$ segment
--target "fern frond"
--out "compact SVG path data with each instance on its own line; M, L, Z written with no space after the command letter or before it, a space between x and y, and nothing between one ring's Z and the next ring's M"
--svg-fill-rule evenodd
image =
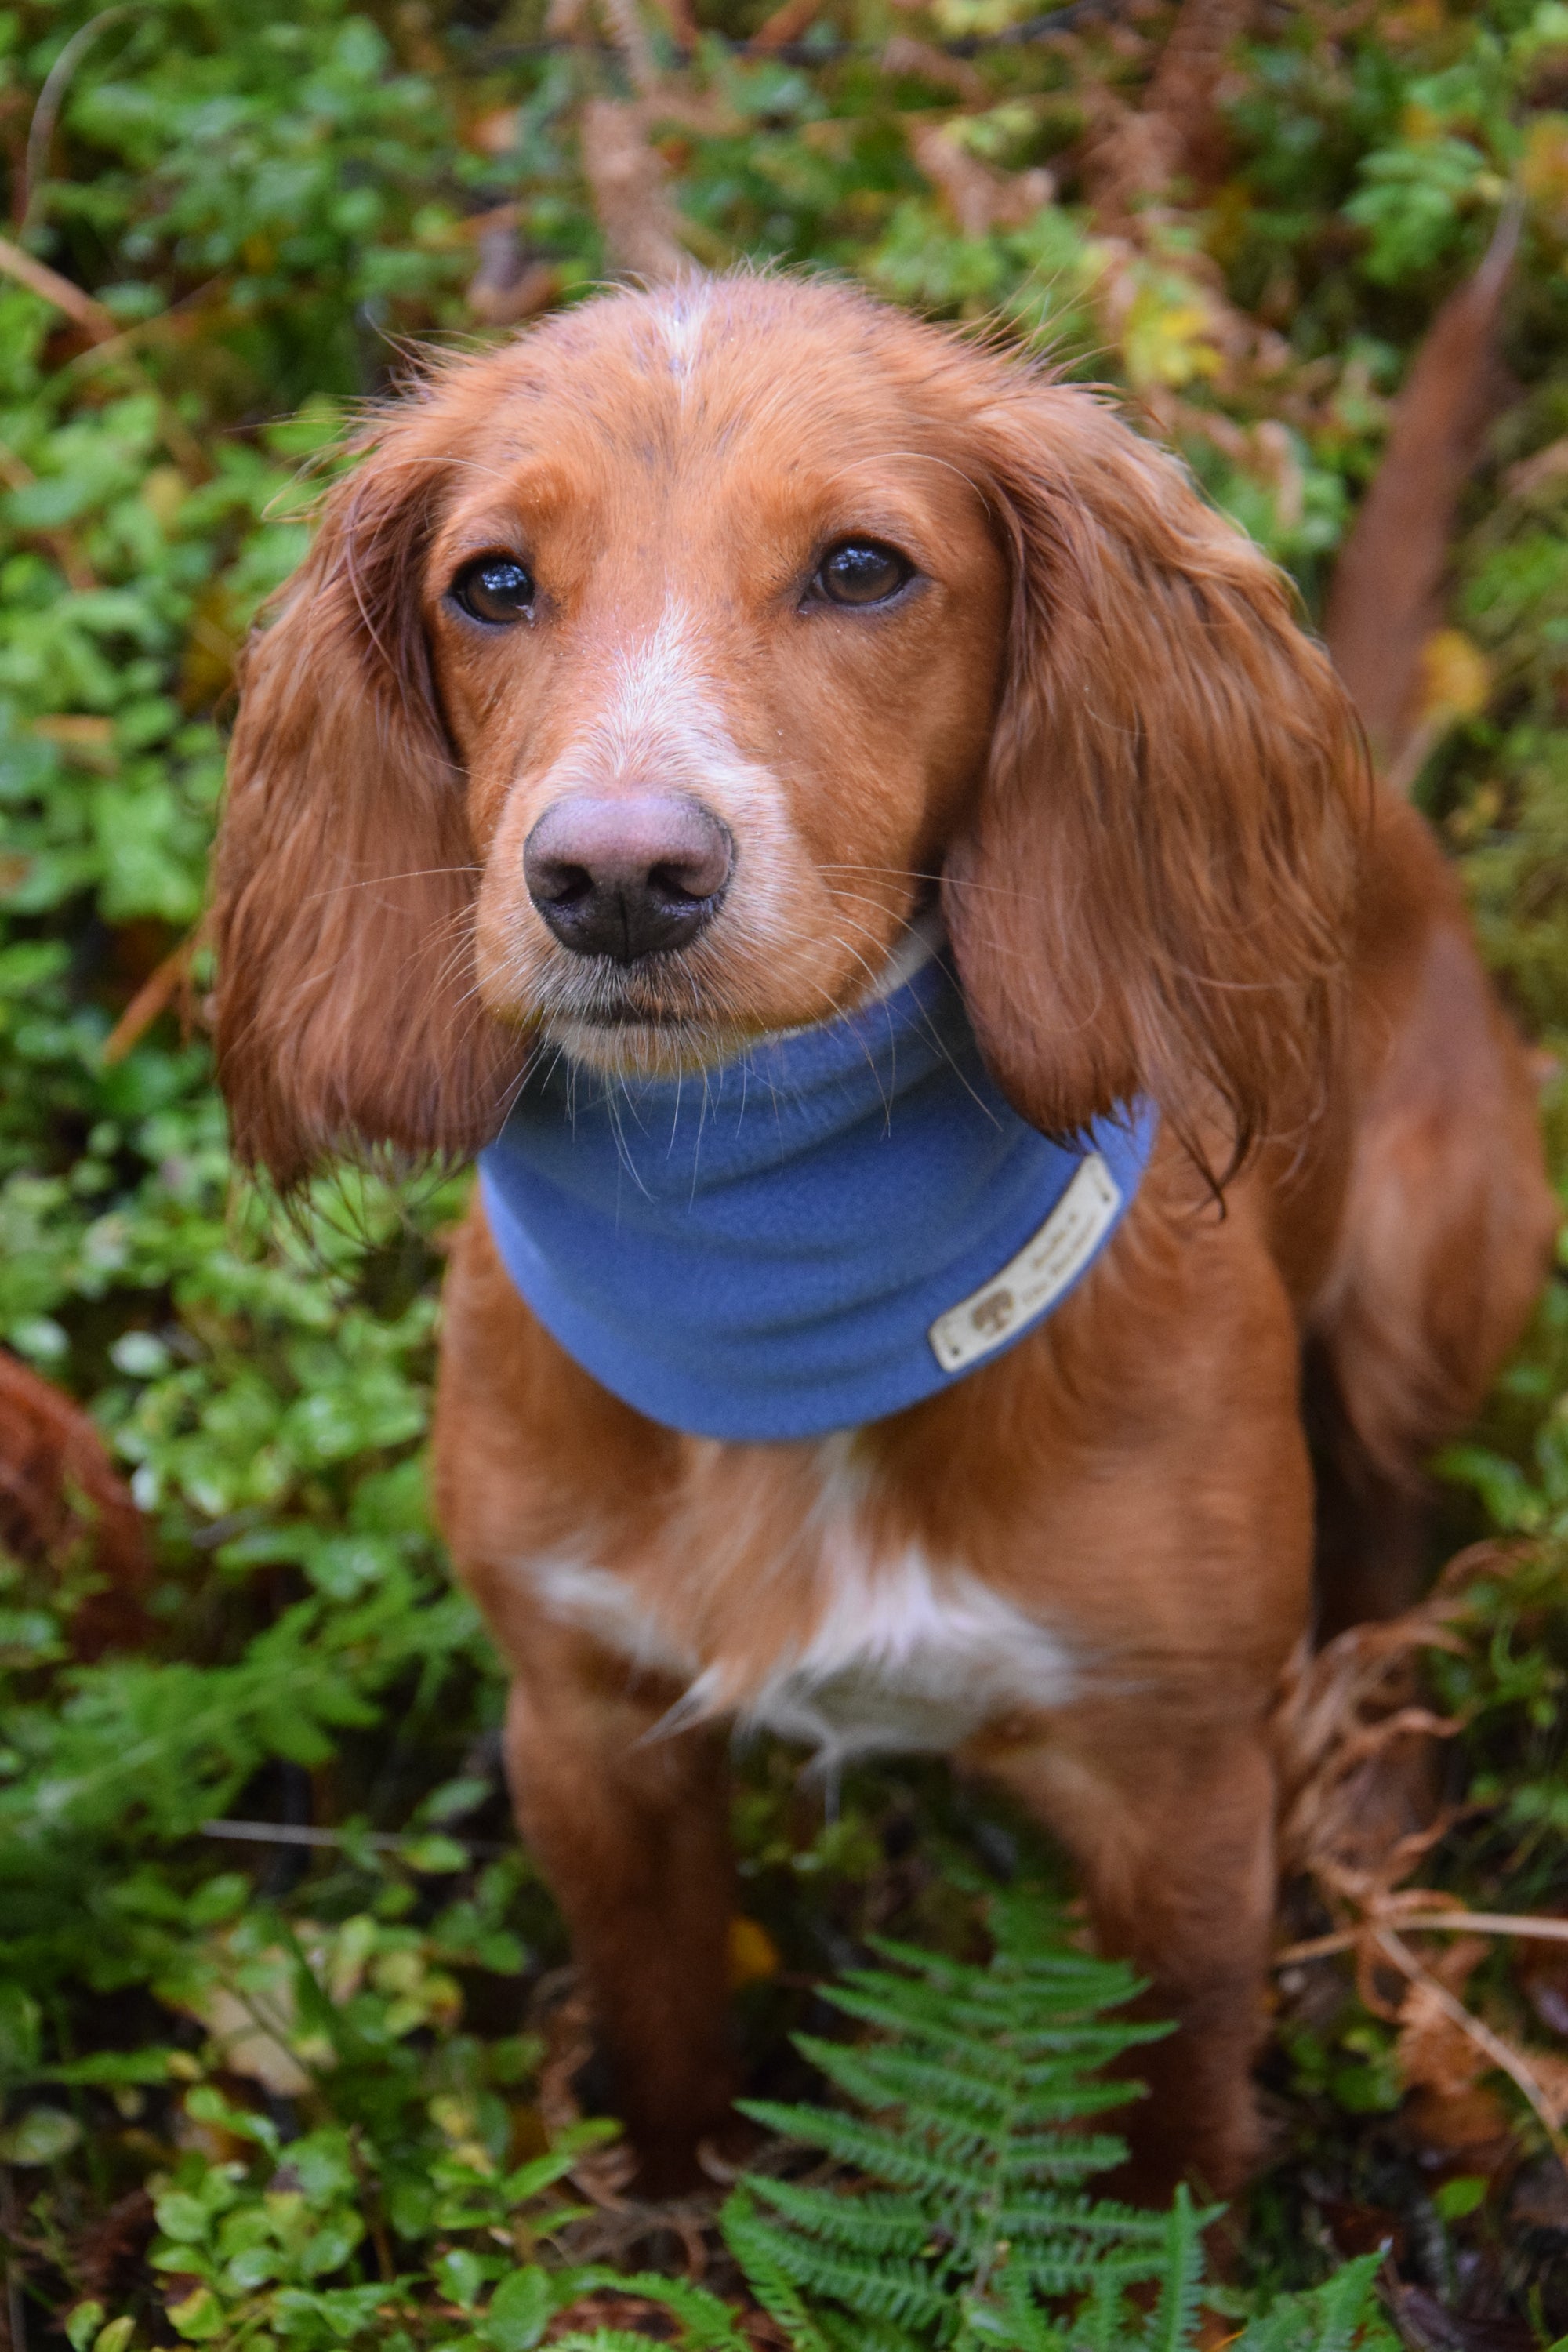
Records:
M647 2352L648 2337L635 2331L602 2326L591 2329L569 2331L553 2339L552 2352Z
M1108 2060L1137 2043L1163 2038L1172 2029L1164 2021L1101 2021L1098 2016L1041 2015L1046 2001L1065 2001L1062 1989L1050 1979L1008 1974L982 1997L938 1982L901 1987L890 1995L885 1979L874 1980L875 1989L868 1989L868 1972L858 1972L844 1984L823 1987L823 1997L841 2011L895 2032L922 2027L946 2047L970 2053L983 2068L994 2053L998 2032L1008 2032L1017 2052L1041 2058Z
M1127 2102L1139 2095L1138 2086L1123 2082L1084 2081L1083 2065L1098 2063L1098 2055L1041 2058L1020 2045L1024 2038L1004 2028L984 2048L984 2064L975 2063L970 2047L951 2040L911 2048L895 2043L853 2046L800 2035L797 2045L837 2086L868 2106L903 2105L922 2115L967 2118L982 2127L1023 2105L1028 2122L1041 2128ZM1120 2055L1121 2043L1110 2044L1110 2055Z
M1145 2243L1157 2246L1164 2243L1166 2216L1162 2212L1104 2200L1041 2197L1016 2206L1000 2206L994 2214L999 2235L1010 2243L1022 2245L1039 2236L1058 2242L1075 2233L1107 2243Z
M1322 2285L1278 2296L1266 2314L1249 2322L1232 2352L1394 2352L1400 2340L1378 2302L1376 2287L1383 2257L1373 2253L1349 2261Z
M1150 2352L1180 2352L1193 2341L1204 2275L1203 2228L1221 2210L1218 2207L1201 2211L1194 2207L1185 2183L1177 2188L1167 2221L1164 2271L1149 2337Z
M695 2352L753 2352L749 2341L737 2324L733 2308L718 2295L690 2281L651 2272L626 2273L606 2266L582 2270L579 2275L580 2292L604 2286L622 2294L635 2294L663 2305L679 2320L685 2343ZM646 2348L648 2339L645 2336L637 2339Z
M1041 2304L1027 2275L1009 2262L996 2276L989 2300L967 2298L959 2339L967 2346L1005 2347L1005 2352L1067 2352L1068 2338L1066 2329Z
M835 2352L931 2352L933 2338L929 2335L918 2338L887 2322L858 2315L834 2314L825 2310L821 2321Z
M887 2255L917 2253L929 2242L931 2234L930 2218L924 2208L910 2198L877 2192L850 2196L831 2189L803 2185L771 2177L752 2176L752 2186L758 2197L796 2227L846 2250Z
M1119 2326L1129 2286L1160 2280L1172 2263L1171 2222L1084 2197L1079 2184L1121 2160L1121 2140L1076 2128L1084 2117L1138 2095L1138 2085L1104 2078L1104 2066L1160 2030L1110 2013L1139 1989L1130 1970L1069 1952L1021 1958L1016 1918L1006 1945L985 1968L889 1945L879 1948L893 1966L856 1970L825 1997L878 2038L847 2044L801 2036L799 2047L858 2110L747 2102L749 2116L879 2185L858 2194L753 2177L726 2209L725 2233L754 2284L763 2302L791 2296L819 2336L840 2334L845 2318L916 2332L928 2347L971 2340L1047 2352L1066 2342L1047 2300L1101 2301ZM1188 2299L1184 2270L1170 2307L1180 2318Z
M830 2312L824 2312L820 2322L814 2316L789 2270L780 2265L774 2252L778 2234L763 2224L746 2184L741 2185L726 2200L721 2215L724 2238L744 2274L748 2284L767 2313L783 2327L798 2352L846 2352Z
M858 1969L823 1996L871 2036L850 2044L799 2036L799 2046L853 2108L749 2101L745 2114L859 2177L826 2186L750 2176L725 2204L723 2233L753 2290L800 2352L1194 2352L1204 2274L1203 2232L1220 2209L1198 2209L1184 2189L1166 2213L1142 2211L1085 2194L1082 2184L1121 2161L1126 2145L1110 2133L1083 2131L1083 2119L1142 2094L1139 2084L1106 2075L1107 2067L1170 2029L1116 2012L1142 1989L1131 1970L1063 1948L1061 1925L1037 1905L1012 1897L995 1906L996 1954L982 1967L885 1942L876 1948L888 1966ZM1237 2352L1394 2352L1372 2303L1371 2277L1354 2265L1327 2287L1281 2301L1242 2336ZM731 2352L710 2338L692 2352Z
M787 2137L815 2147L872 2178L931 2199L973 2197L977 2186L973 2165L949 2159L917 2137L853 2118L835 2110L758 2101L737 2102L741 2112Z
M943 2282L912 2262L836 2252L818 2240L805 2241L795 2231L759 2213L753 2217L752 2244L767 2251L780 2273L814 2296L830 2296L836 2304L861 2316L884 2320L909 2330L934 2328L950 2312L952 2299Z
M886 2352L927 2352L930 2345L946 2341L947 2297L925 2282L925 2295L914 2297L914 2317L924 2322L921 2334L906 2324L909 2310L900 2296L863 2298L858 2292L875 2265L837 2262L804 2244L801 2239L761 2212L749 2191L755 2184L747 2182L731 2194L722 2212L724 2236L760 2303L786 2331L800 2352L859 2352L866 2343L865 2325L873 2326ZM847 2313L860 2325L846 2344L842 2325ZM838 2294L828 2281L850 2287L851 2295ZM910 2284L906 2277L889 2285Z
M999 2161L998 2173L1003 2189L1026 2189L1031 2182L1043 2179L1075 2180L1113 2169L1126 2156L1126 2144L1120 2137L1106 2135L1068 2137L1064 2134L1054 2144L1042 2138L1006 2153Z
M1045 1995L1044 2014L1059 2029L1076 2015L1092 2018L1123 2007L1147 1987L1130 1964L1073 1950L1066 1943L1067 1926L1061 1916L1038 1906L1023 1912L1010 1906L1008 1896L992 1896L987 1916L994 1944L994 1956L984 1977L978 1978L973 1965L930 1953L889 1937L872 1937L871 1947L880 1958L931 1981L942 1983L975 2000L996 2000L1000 1988L1011 1980L1026 1979ZM850 1983L879 1971L850 1971L844 1980ZM1036 1923L1026 1931L1019 1924L1026 1916ZM1153 2030L1169 2032L1169 2024L1159 2024Z

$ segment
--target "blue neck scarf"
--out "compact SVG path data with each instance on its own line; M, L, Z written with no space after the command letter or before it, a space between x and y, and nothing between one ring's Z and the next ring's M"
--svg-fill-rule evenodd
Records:
M607 1389L652 1420L691 1434L742 1442L806 1439L877 1420L940 1392L1024 1337L1089 1269L1135 1195L1152 1145L1156 1116L1142 1103L1065 1144L1042 1137L1014 1112L984 1070L953 972L937 955L889 995L821 1026L773 1037L704 1076L619 1081L560 1060L531 1079L479 1166L484 1207L502 1261L521 1296L559 1344Z

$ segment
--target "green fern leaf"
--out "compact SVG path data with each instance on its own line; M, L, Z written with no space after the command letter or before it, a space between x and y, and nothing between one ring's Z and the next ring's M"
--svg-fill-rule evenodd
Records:
M1347 2263L1325 2283L1313 2289L1279 2295L1266 2314L1249 2322L1232 2352L1394 2352L1400 2340L1377 2303L1376 2286L1383 2257L1371 2253Z
M552 2352L647 2352L649 2339L637 2331L603 2326L592 2329L568 2331L553 2340Z
M923 2207L911 2198L873 2191L855 2196L771 2178L753 2177L752 2187L770 2207L795 2226L845 2250L889 2255L919 2253L931 2239L930 2217Z
M767 2249L781 2273L815 2295L828 2294L845 2307L864 2316L888 2319L900 2326L935 2326L951 2305L936 2266L892 2255L879 2256L835 2248L816 2232L805 2233L786 2222L783 2226L752 2206L751 2219L754 2244Z
M1161 2290L1149 2338L1150 2352L1181 2352L1193 2339L1204 2276L1204 2258L1201 2231L1221 2209L1197 2211L1184 2184L1178 2187L1167 2221L1166 2258Z
M751 2344L737 2324L734 2310L718 2295L688 2280L648 2272L628 2273L608 2267L592 2266L576 2273L576 2291L583 2294L595 2288L608 2288L618 2294L638 2295L664 2305L680 2321L683 2341L695 2352L753 2352ZM646 2347L648 2340L645 2336L637 2340Z
M1048 2299L1104 2308L1111 2330L1131 2326L1128 2289L1157 2283L1173 2328L1186 2326L1196 2229L1190 2204L1175 2218L1138 2213L1072 2192L1125 2154L1120 2139L1075 2128L1083 2117L1138 2095L1138 2085L1105 2078L1103 2068L1163 2029L1111 2013L1140 1989L1129 1969L1070 1953L1025 1951L1026 1916L1016 1913L1003 1924L996 1957L984 1968L889 1945L878 1948L890 1966L856 1970L825 1997L877 2038L847 2044L802 2036L799 2046L857 2110L751 2102L745 2111L777 2133L820 2152L871 2185L859 2193L752 2177L725 2210L725 2235L763 2303L795 2335L784 2297L821 2338L841 2334L847 2322L891 2326L926 2346L1017 2344L1021 2352L1046 2352L1066 2341Z
M798 2352L848 2352L859 2337L845 2338L841 2317L828 2306L815 2315L797 2284L793 2264L786 2266L777 2259L782 2232L767 2224L759 2214L748 2183L742 2184L726 2201L722 2214L723 2234L751 2288L764 2309L783 2327ZM886 2352L919 2352L918 2339L911 2336Z
M1111 2134L1084 2132L1082 2119L1141 2095L1141 2087L1105 2071L1170 2029L1116 2013L1142 1989L1130 1969L1067 1949L1059 1924L1038 1905L1011 1897L994 1906L995 1956L984 1967L881 1943L882 1967L858 1969L823 1996L864 2032L854 2043L802 2036L798 2043L849 2106L749 2102L743 2110L776 2134L830 2158L840 2176L828 2184L749 2176L728 2201L721 2221L731 2249L760 2300L801 2352L1193 2352L1204 2278L1203 2232L1221 2209L1198 2209L1184 2189L1165 2213L1138 2210L1087 2194L1081 2185L1121 2162L1126 2146ZM1364 2266L1353 2265L1310 2295L1282 2298L1241 2337L1237 2352L1394 2352ZM713 2337L693 2352L731 2352Z

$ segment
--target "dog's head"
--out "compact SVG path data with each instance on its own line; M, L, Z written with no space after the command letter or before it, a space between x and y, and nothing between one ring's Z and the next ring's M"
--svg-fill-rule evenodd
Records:
M742 278L595 301L487 356L446 362L379 420L248 664L216 872L217 1045L240 1151L292 1181L328 1150L367 1141L459 1154L493 1133L518 1075L542 1042L612 1071L699 1069L762 1034L826 1019L879 984L922 904L938 891L982 1049L1024 1116L1064 1133L1141 1091L1224 1156L1276 1124L1321 1059L1342 955L1363 770L1348 707L1269 563L1096 397L829 285Z

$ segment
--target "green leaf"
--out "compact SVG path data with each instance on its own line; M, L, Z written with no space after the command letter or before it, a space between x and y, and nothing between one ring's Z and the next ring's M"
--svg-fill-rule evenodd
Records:
M168 2305L168 2317L179 2334L188 2341L205 2342L214 2340L226 2331L226 2316L217 2297L209 2287L201 2284L180 2301Z
M472 2310L485 2282L486 2270L479 2256L468 2248L458 2248L440 2255L433 2267L445 2291L462 2309Z
M476 2330L493 2352L531 2352L541 2341L557 2304L551 2275L537 2265L531 2265L502 2279Z
M40 2050L40 2013L38 2004L18 1983L0 1981L0 2085L25 2081L36 2073Z
M57 2161L78 2145L82 2137L81 2126L72 2115L58 2107L37 2105L25 2112L17 2120L0 2130L0 2159L21 2167L43 2167Z
M1489 2185L1485 2176L1459 2175L1441 2183L1432 2193L1432 2203L1442 2220L1447 2222L1457 2221L1478 2210L1487 2199Z
M423 1874L447 1874L467 1868L469 1857L465 1848L451 1839L437 1833L407 1840L398 1847L399 1855L408 1868Z
M87 2300L75 2306L66 2320L65 2332L73 2352L89 2352L104 2323L104 2305L94 2300Z

